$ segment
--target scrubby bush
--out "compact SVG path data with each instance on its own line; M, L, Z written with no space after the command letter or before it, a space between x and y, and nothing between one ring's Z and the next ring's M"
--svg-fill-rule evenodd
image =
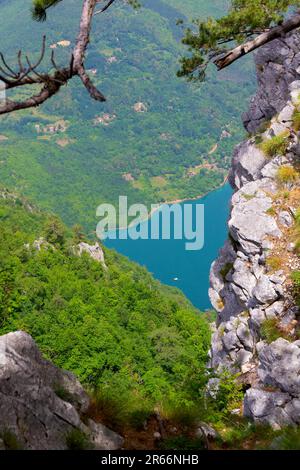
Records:
M233 267L233 263L227 263L221 268L220 273L220 274L225 282L226 278L226 277L229 272L230 272Z
M294 168L290 166L286 165L279 168L276 175L277 181L281 184L293 183L293 182L297 181L299 177L299 173L297 172L295 168Z
M282 264L282 260L280 257L276 256L271 256L266 259L266 264L270 270L275 271L279 270L281 268Z
M298 305L300 306L300 271L294 271L291 277L293 281L293 287L294 295Z
M73 429L67 434L66 439L66 444L68 449L71 450L87 450L92 448L92 445L87 435L78 429Z
M269 157L274 157L277 155L284 155L286 152L288 144L289 131L285 131L272 138L268 139L267 139L260 144L259 145L260 148L265 155Z
M269 216L274 216L276 215L276 211L273 207L269 207L271 208L267 209L266 214L271 215Z
M293 237L295 244L295 250L299 255L300 251L300 210L298 209L295 216L295 223L293 229Z
M274 318L269 318L271 319L267 319L261 324L260 331L262 338L268 342L266 343L271 343L279 338L284 336L283 332L280 329L278 323L278 319Z
M232 374L229 370L224 370L219 377L220 379L216 399L216 405L219 411L226 415L236 408L240 408L244 396L242 384L238 380L238 374Z
M292 117L293 125L293 129L297 132L299 132L300 130L300 111L297 109L295 109L295 110Z
M15 433L10 430L6 429L0 435L3 441L4 446L6 450L21 450L22 448L22 446L17 437Z
M271 447L274 449L279 450L300 450L300 428L288 428L283 431L281 435L274 439L273 443Z

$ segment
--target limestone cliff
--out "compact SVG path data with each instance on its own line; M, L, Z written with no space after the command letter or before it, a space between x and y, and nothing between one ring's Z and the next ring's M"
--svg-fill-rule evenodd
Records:
M51 363L43 359L33 339L27 334L21 331L4 335L0 339L0 449L9 449L12 441L23 449L46 450L60 450L71 448L76 444L76 439L84 439L89 448L111 450L121 448L123 440L121 437L101 424L89 419L88 412L90 401L88 396L74 375L68 372L60 370Z
M286 38L276 40L263 48L256 55L257 74L259 87L256 96L251 100L250 109L243 117L245 127L252 135L235 149L229 180L235 191L231 201L231 212L228 224L229 238L211 268L210 281L210 298L218 314L216 329L213 335L211 349L211 366L218 370L225 368L241 373L240 379L245 383L244 414L259 422L266 422L277 428L284 424L300 424L300 342L298 338L299 315L292 293L291 272L300 269L298 256L295 251L294 232L295 214L300 205L300 188L298 170L300 151L300 127L296 121L300 107L300 34L296 33ZM273 330L273 337L267 334L269 329Z

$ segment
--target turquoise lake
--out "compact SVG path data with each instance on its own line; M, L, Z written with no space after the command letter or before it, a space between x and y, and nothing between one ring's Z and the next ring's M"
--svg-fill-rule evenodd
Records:
M229 203L232 192L228 183L222 187L197 200L180 203L183 204L203 204L205 209L204 216L204 247L198 251L187 251L185 248L187 240L162 240L143 240L119 239L113 240L109 239L104 242L106 246L115 250L148 269L157 279L166 284L181 289L194 305L202 310L210 309L211 305L208 297L209 279L209 272L211 263L215 259L227 236L227 221L229 213ZM150 227L151 219L143 223ZM171 227L171 235L173 232Z

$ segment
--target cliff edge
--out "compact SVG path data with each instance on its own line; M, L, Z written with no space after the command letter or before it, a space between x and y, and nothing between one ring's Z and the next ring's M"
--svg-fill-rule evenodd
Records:
M226 369L240 374L239 378L244 384L245 393L243 411L244 415L258 422L271 424L275 429L287 424L300 424L300 358L299 313L294 297L292 273L300 269L295 227L300 200L299 165L300 143L300 35L298 32L285 38L276 40L261 49L255 57L259 89L251 101L249 111L243 115L244 126L249 133L249 138L238 146L234 152L229 180L235 191L232 197L230 217L228 224L229 236L217 259L211 267L209 292L212 303L218 314L217 323L212 339L210 358L212 367L217 370Z

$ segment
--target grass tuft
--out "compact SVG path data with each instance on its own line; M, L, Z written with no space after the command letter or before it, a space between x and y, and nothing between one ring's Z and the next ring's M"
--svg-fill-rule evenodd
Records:
M22 447L16 435L12 431L8 430L4 430L1 436L2 439L6 450L20 450L23 448Z
M277 172L276 177L277 181L281 184L285 184L290 183L297 181L299 177L299 173L293 167L286 165L281 167L280 167Z
M271 319L266 319L261 325L260 329L261 337L269 344L275 341L280 338L283 338L288 339L282 330L280 329L278 319L276 318L269 318Z
M86 434L85 434L81 431L78 429L73 429L67 434L66 439L66 444L68 449L71 450L87 450L92 448L91 442L89 440Z
M289 143L288 138L290 135L289 131L285 131L270 139L268 139L259 144L259 147L266 156L270 157L274 157L277 155L281 155L285 154Z
M300 111L296 109L295 110L292 117L293 125L293 129L296 131L294 132L299 132L300 130Z
M266 264L270 270L274 271L278 271L282 266L282 261L280 257L275 256L271 256L266 259Z

